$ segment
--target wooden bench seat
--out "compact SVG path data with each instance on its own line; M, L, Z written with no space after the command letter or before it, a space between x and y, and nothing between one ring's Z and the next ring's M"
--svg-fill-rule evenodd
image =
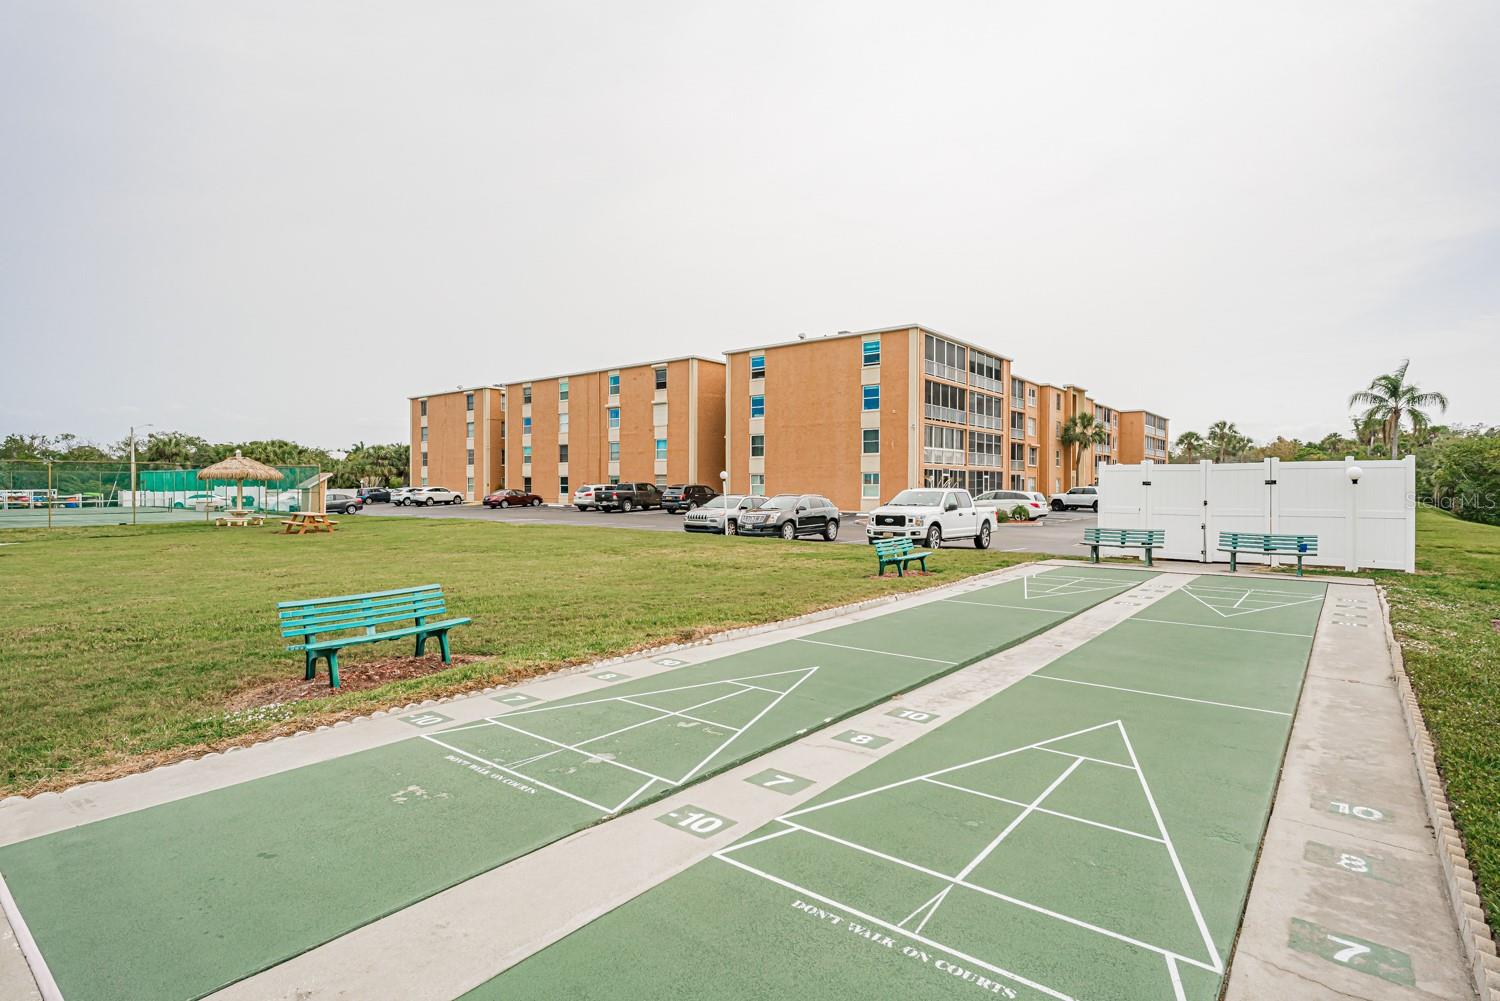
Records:
M1090 547L1090 561L1094 563L1100 562L1100 547L1117 548L1138 548L1143 550L1145 565L1153 566L1153 550L1164 546L1164 530L1135 529L1085 528L1084 539L1080 544Z
M443 663L451 663L448 630L471 622L469 617L442 618L446 610L446 603L440 584L417 587L278 603L278 617L282 637L298 640L286 649L304 652L307 681L315 677L317 660L322 657L327 662L331 688L339 687L338 652L345 647L415 636L415 656L423 656L427 638L438 637ZM380 631L377 626L411 620L411 625Z
M1241 552L1268 556L1283 555L1295 556L1297 561L1297 576L1303 576L1303 557L1317 555L1318 536L1314 535L1240 532L1223 531L1219 535L1218 551L1230 553L1230 572L1237 572L1237 557Z
M923 572L927 572L925 561L932 553L927 551L916 550L911 540L906 538L898 538L877 541L874 547L878 562L878 575L883 576L887 566L896 566L899 576L904 576L905 566L917 562Z

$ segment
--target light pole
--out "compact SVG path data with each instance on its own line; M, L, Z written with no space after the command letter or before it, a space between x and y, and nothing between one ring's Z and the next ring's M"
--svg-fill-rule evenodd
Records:
M728 491L728 483L729 475L727 471L721 471L719 474L719 478L721 482L721 495L727 495Z
M138 497L137 482L136 435L137 427L142 429L154 426L153 424L147 423L139 426L130 426L129 435L129 448L130 476L132 507L132 525L137 524Z
M1349 540L1349 551L1346 561L1346 571L1355 572L1359 570L1359 562L1357 550L1357 522L1358 516L1357 493L1357 485L1363 474L1362 468L1357 465L1347 465L1345 471L1351 485L1349 508L1349 516L1350 524L1348 536Z

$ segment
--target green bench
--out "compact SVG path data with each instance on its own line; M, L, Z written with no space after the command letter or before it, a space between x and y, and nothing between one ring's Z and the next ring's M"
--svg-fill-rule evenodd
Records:
M451 663L448 630L471 622L469 617L443 619L445 600L440 584L415 587L360 594L281 602L277 606L282 637L296 640L287 650L305 652L306 680L315 678L317 659L322 658L327 662L331 688L339 687L338 652L346 647L415 636L415 654L422 657L428 637L438 637L443 663ZM380 631L377 626L408 621L414 624Z
M1282 555L1294 555L1297 560L1297 576L1303 576L1303 557L1317 555L1318 536L1313 535L1253 533L1222 531L1219 537L1218 550L1230 554L1230 572L1237 572L1237 557L1239 553L1250 553L1269 556Z
M1100 562L1100 547L1119 548L1139 548L1143 550L1145 566L1153 566L1153 550L1164 546L1164 530L1088 528L1084 530L1084 540L1080 544L1090 546L1090 561L1094 563Z
M911 540L906 538L895 538L877 541L874 546L879 566L879 575L883 576L887 566L896 566L899 576L904 576L905 566L911 563L919 563L922 571L927 572L925 561L932 552L916 550Z

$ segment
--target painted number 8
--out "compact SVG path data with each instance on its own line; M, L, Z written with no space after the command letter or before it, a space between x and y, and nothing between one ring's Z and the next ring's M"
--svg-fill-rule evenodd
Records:
M1369 866L1367 860L1359 856L1346 853L1341 853L1339 860L1337 864L1349 871L1361 874L1368 874L1369 870Z
M872 735L866 734L857 734L849 738L849 742L855 744L867 744L871 742L873 738Z

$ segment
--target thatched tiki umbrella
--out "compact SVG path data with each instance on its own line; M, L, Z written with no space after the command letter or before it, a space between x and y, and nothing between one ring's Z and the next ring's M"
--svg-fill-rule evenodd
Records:
M237 497L236 510L243 510L243 484L245 480L278 481L284 477L280 471L255 460L243 457L241 451L237 449L234 456L198 471L198 478L205 481L212 480L237 480Z

